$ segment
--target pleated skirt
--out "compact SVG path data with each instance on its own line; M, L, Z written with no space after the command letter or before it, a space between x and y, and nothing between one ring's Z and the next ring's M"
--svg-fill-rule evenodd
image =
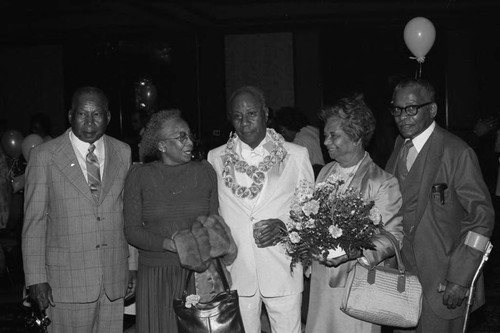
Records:
M173 309L173 299L181 297L184 290L187 277L189 271L178 266L148 266L139 264L139 268L137 277L136 298L136 304L137 308L136 317L136 333L178 333L175 313ZM194 275L188 285L188 292L194 295Z

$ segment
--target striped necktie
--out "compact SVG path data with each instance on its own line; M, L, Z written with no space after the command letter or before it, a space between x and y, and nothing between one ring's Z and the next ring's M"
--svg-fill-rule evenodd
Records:
M95 146L94 144L91 144L88 149L88 153L86 156L86 162L87 170L88 182L92 195L97 203L99 199L100 192L101 186L101 179L100 175L99 162L97 156L94 154Z
M397 177L402 183L408 174L409 171L407 167L407 159L409 150L413 147L413 144L411 138L410 140L406 140L401 150L398 158L397 167Z

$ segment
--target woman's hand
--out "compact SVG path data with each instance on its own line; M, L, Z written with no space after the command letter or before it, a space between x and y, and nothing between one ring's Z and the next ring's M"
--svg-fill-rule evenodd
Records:
M177 249L175 243L172 239L166 238L165 238L162 246L164 250L176 253L177 251Z
M362 256L362 251L358 249L350 249L347 253L341 256L335 258L329 259L325 259L322 257L318 258L318 262L328 267L337 267L346 262L352 260L356 259Z

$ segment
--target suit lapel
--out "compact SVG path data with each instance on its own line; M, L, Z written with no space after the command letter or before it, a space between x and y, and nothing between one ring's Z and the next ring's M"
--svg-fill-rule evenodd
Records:
M417 183L420 179L420 185L418 193L418 202L415 219L415 225L419 224L429 200L429 196L431 192L431 188L434 183L440 167L443 151L443 138L441 134L441 130L437 125L436 127L419 154L423 153L422 155L423 159L419 168L418 169L418 178L414 179Z
M266 177L266 184L258 199L258 200L254 208L254 212L258 212L259 209L267 207L268 203L275 193L280 187L279 181L281 177L280 177L284 171L286 167L287 162L290 157L290 153L287 153L284 160L280 162L275 165L267 172Z
M365 175L366 174L371 161L372 161L371 158L368 153L365 153L365 155L358 168L356 172L349 185L350 188L356 189L361 192L362 192L362 181Z
M65 175L70 183L71 183L86 197L90 200L94 201L93 197L92 197L88 183L86 181L79 163L70 141L69 136L67 131L63 138L63 144L57 153L54 159L54 163L61 171L61 173Z
M229 195L233 197L235 201L236 201L248 211L252 211L252 203L250 200L237 197L230 189L230 193ZM223 150L220 156L220 159L221 167L219 172L223 173L221 172L224 170L225 160L224 153L225 151ZM234 167L229 169L231 169L231 175L235 181L236 179L234 168ZM227 186L224 184L220 186ZM217 175L220 176L222 175Z

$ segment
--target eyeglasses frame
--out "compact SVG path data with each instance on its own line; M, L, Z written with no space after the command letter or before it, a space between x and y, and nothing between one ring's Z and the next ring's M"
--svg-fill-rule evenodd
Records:
M178 140L181 144L185 145L188 139L192 141L194 144L195 140L195 136L192 133L188 134L186 132L181 132L178 137L164 138L160 141L169 140ZM182 134L184 133L184 135Z
M390 112L392 116L397 117L401 116L403 112L404 111L407 116L415 116L421 108L425 107L434 103L436 102L432 101L430 102L425 103L418 105L409 105L405 107L403 107L393 106L389 107L389 112ZM409 109L410 111L410 108L415 108L415 112L408 112ZM399 113L397 115L396 113L399 109Z

